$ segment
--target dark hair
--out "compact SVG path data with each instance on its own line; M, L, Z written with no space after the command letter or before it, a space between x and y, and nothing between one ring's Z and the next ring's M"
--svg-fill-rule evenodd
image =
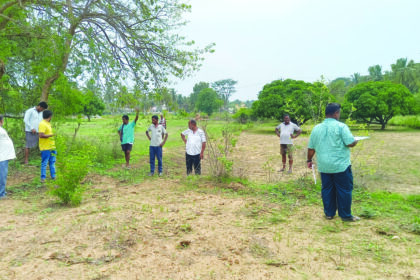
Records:
M340 110L341 106L339 103L329 103L326 107L325 111L325 115L333 115L335 113Z
M290 118L289 114L285 114L284 113L283 118L288 117Z
M157 115L153 115L152 118L153 119L159 120L158 116Z
M123 114L122 119L129 120L129 116L128 115L124 115Z
M48 110L44 110L43 113L43 119L47 119L53 115L52 111Z
M48 104L45 102L43 101L39 103L38 106L43 107L41 108L47 109L48 108Z
M3 115L0 115L0 121L4 120L3 119Z
M191 118L190 123L196 126L197 124L196 120L192 119Z

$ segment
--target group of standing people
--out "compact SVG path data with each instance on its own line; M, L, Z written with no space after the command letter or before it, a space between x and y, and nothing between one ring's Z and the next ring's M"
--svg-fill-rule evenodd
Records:
M30 152L30 149L40 146L39 147L41 154L41 183L45 182L47 176L46 173L47 167L49 164L51 179L55 180L56 176L55 168L56 156L57 153L53 136L54 136L50 122L53 115L51 111L47 110L48 106L46 102L41 102L36 106L26 111L24 116L25 132L25 150L24 163L28 164ZM16 155L13 143L7 132L3 127L4 121L4 117L0 115L0 198L6 197L6 186L8 170L8 165L9 161L15 159Z
M181 137L186 146L186 163L187 175L191 175L193 168L196 175L201 175L201 160L203 157L206 146L206 137L204 131L196 126L197 124L195 120L190 120L188 123L188 129L181 133ZM158 176L163 176L163 148L168 138L168 133L166 129L166 120L161 113L160 118L156 115L153 115L151 119L152 123L147 129L145 133L150 142L149 147L149 157L150 169L149 176L154 176L155 172L155 163L157 158L158 164ZM136 118L129 124L129 115L122 115L122 125L118 128L118 133L120 137L122 151L125 153L126 168L130 168L130 155L134 142L134 134L135 126L138 120L139 110L136 108Z
M333 219L337 212L343 221L358 221L358 217L352 215L351 210L353 183L353 178L350 159L350 148L356 146L357 142L346 124L339 122L341 106L337 103L331 103L326 106L324 121L313 128L309 141L307 155L307 168L313 168L313 157L317 154L317 168L321 175L322 187L321 194L324 207L325 219ZM40 102L36 107L26 110L24 119L26 139L25 154L25 165L29 159L30 149L39 146L41 154L41 182L46 181L46 169L49 164L51 180L56 178L55 164L57 155L53 133L51 125L52 112L47 110L48 106L46 102ZM188 122L188 129L182 132L180 136L186 147L186 168L188 176L194 170L197 175L201 174L201 164L206 146L206 136L203 130L197 127L197 121L193 119ZM149 148L150 176L155 175L155 160L158 160L158 175L163 176L162 149L168 138L168 133L166 129L166 120L161 113L160 120L157 115L152 116L152 122L146 131L146 135L150 142ZM293 140L301 134L302 130L295 124L291 122L289 115L284 115L284 122L278 125L275 131L280 140L280 151L282 158L282 173L286 170L287 154L289 161L288 173L292 173L293 163ZM6 196L6 185L8 169L8 162L16 157L12 141L3 127L4 117L0 115L0 199ZM125 155L126 167L129 167L130 155L134 142L134 131L140 112L137 108L135 120L129 123L129 115L122 115L122 124L118 130L122 150Z

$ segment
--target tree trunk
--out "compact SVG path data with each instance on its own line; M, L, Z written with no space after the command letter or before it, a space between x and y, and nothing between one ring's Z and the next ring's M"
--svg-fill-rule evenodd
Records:
M46 79L42 88L41 97L41 101L46 101L47 103L50 90L53 84L53 83L61 76L59 75L64 73L67 67L70 54L71 50L72 39L73 39L75 32L78 23L76 23L70 27L69 32L69 36L65 44L66 48L62 58L62 63L50 77Z
M381 130L385 130L386 123L384 122L382 122L381 125Z

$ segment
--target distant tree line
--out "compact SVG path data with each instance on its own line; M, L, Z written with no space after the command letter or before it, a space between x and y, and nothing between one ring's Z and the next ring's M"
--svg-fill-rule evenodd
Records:
M302 124L311 119L317 121L322 118L325 105L330 102L338 102L342 104L342 118L350 117L360 122L368 124L380 124L383 130L391 118L397 115L420 114L420 64L405 58L400 58L391 67L391 71L382 71L381 65L375 65L368 68L369 74L365 76L355 73L349 77L339 77L328 83L322 81L310 83L288 79L284 80L277 80L265 85L258 96L258 100L253 103L252 111L247 114L262 118L270 118L281 120L284 114L289 114L298 124Z

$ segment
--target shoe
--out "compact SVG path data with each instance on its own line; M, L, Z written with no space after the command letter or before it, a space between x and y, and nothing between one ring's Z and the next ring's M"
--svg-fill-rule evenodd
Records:
M154 173L151 172L147 175L150 177L154 176Z
M283 168L278 171L280 172L284 172L285 170L285 168Z
M289 169L287 173L290 174L292 173L292 169Z
M333 216L325 216L325 219L330 220L331 220L335 217Z
M342 218L343 223L344 222L355 222L360 220L360 218L356 216L353 216L349 218L344 218L346 219Z
M44 184L45 183L45 179L41 179L41 184Z
M163 176L163 174L164 173L160 172L158 174L159 178L161 176Z

